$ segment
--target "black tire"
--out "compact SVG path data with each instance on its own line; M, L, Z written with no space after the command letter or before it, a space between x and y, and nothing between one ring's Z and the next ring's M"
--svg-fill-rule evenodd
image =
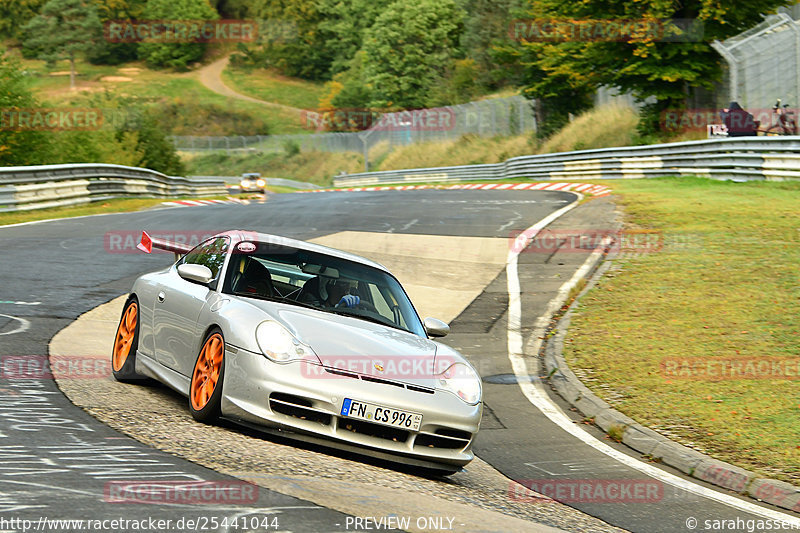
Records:
M225 367L224 353L225 349L224 340L221 330L214 328L207 335L199 352L192 370L192 375L190 380L189 405L190 412L195 420L208 424L216 423L219 419L221 413L220 409ZM209 367L209 361L218 366L216 378L213 379L214 370ZM213 387L211 391L203 390L199 387L207 387L208 381L213 381ZM222 350L218 355L217 350Z
M140 307L137 297L132 295L125 304L120 320L112 349L111 360L112 374L117 381L126 382L143 381L147 378L135 372L136 351L138 347Z

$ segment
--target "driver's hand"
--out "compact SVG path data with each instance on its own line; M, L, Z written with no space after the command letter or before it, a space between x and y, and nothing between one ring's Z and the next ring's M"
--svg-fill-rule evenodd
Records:
M356 295L347 294L341 298L341 300L337 303L335 307L343 307L352 308L357 306L360 302L360 296Z

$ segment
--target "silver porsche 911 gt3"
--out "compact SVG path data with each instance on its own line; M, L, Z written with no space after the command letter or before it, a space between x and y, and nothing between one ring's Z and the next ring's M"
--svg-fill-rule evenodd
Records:
M138 277L124 308L112 351L113 374L121 382L151 377L188 396L190 413L199 421L212 422L221 417L269 432L290 432L292 437L448 473L456 472L473 458L471 448L482 415L482 388L478 373L458 352L429 338L447 335L450 327L436 319L421 320L399 282L385 267L362 257L323 246L272 235L241 231L220 233L193 248L152 238L144 232L139 248L149 253L154 247L175 252L179 258L170 268Z

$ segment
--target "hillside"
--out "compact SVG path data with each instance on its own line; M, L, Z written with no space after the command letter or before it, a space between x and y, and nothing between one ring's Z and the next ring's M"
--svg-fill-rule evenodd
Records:
M13 53L21 62L33 93L44 106L106 107L110 102L120 99L134 99L137 103L162 108L162 125L166 133L172 135L212 135L216 136L297 133L304 133L300 111L293 108L299 104L315 106L316 95L320 92L319 84L277 75L269 70L235 71L231 76L240 83L233 84L236 91L277 105L269 105L218 94L202 83L207 64L189 72L176 72L150 69L143 62L132 62L116 66L91 64L84 61L77 61L76 89L70 89L68 64L64 60L48 66L43 60L24 59ZM269 91L256 90L267 87Z

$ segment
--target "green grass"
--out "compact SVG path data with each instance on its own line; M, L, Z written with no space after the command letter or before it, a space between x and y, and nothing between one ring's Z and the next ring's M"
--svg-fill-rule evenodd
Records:
M28 222L53 219L68 218L91 215L137 211L145 209L158 207L164 202L180 199L228 199L227 195L220 196L175 198L123 198L74 206L43 209L5 213L0 213L0 226ZM295 189L284 187L267 187L270 192L294 192ZM233 197L245 198L249 195L238 194Z
M228 154L223 152L192 154L182 153L182 158L186 167L188 175L219 175L238 176L245 172L259 172L265 177L284 178L313 183L319 185L331 185L334 176L343 170L350 173L363 171L363 158L357 153L334 153L309 151L290 156L284 152L275 152L240 154Z
M450 141L413 144L396 148L377 161L379 166L370 165L373 170L393 170L411 168L427 168L439 166L464 165L502 162L512 157L532 154L536 152L538 143L531 133L507 137L480 137L476 135L465 135L458 139Z
M585 372L587 385L621 411L644 424L725 461L794 483L800 482L800 389L796 380L690 380L663 375L660 364L667 358L746 358L752 360L771 357L800 359L800 254L797 247L800 235L800 182L720 182L696 178L606 181L621 198L628 228L649 228L662 231L665 245L660 252L618 259L617 266L584 296L571 323L564 353L570 365Z
M75 206L43 209L5 213L0 213L0 226L19 223L60 218L66 218L108 213L135 211L157 206L169 199L162 198L125 198L111 200L100 203L93 203Z
M69 90L69 74L51 75L55 73L63 73L69 70L68 62L60 61L50 67L40 60L20 59L27 73L31 88L43 106L89 106L94 99L106 92L121 96L136 96L154 104L158 102L174 102L185 108L190 116L192 109L212 105L235 114L245 114L266 125L262 134L278 134L309 133L302 125L302 118L296 112L231 98L210 91L197 80L194 72L178 73L167 70L150 70L141 62L130 63L117 66L93 65L81 61L77 62L77 91ZM243 133L235 131L220 131L220 125L213 123L195 124L192 131L177 131L170 134L183 135L234 135ZM283 92L290 93L295 90L296 82L287 79ZM130 78L130 81L103 81L108 76ZM278 86L283 82L272 77L270 81ZM254 77L261 75L261 71L255 71ZM140 69L135 73L126 69Z
M320 98L324 92L324 84L284 76L268 69L240 69L230 65L222 74L223 81L230 88L242 94L263 100L302 109L318 109Z
M638 119L638 115L634 109L627 105L607 104L588 111L580 115L546 140L539 148L538 153L549 153L623 146L629 146L635 144L637 136L636 130Z

